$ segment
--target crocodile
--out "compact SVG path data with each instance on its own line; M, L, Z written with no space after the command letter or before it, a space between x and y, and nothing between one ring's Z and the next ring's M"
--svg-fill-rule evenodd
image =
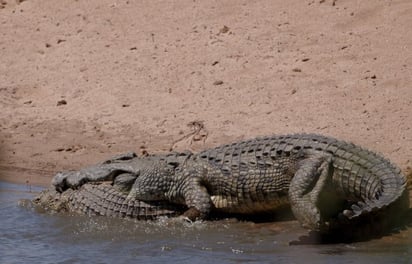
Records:
M65 212L83 214L91 216L103 216L123 218L130 218L140 220L153 220L162 217L173 217L181 215L184 211L186 207L160 201L150 202L146 202L138 200L127 200L127 194L120 189L108 182L101 183L86 183L76 190L72 189L68 189L61 193L52 188L45 189L41 192L33 199L33 203L46 211L57 212Z
M289 205L292 212L301 225L315 231L326 232L341 225L350 224L356 225L360 219L382 215L388 219L400 218L409 208L408 190L406 186L406 178L398 167L382 156L356 145L330 137L314 134L292 134L260 137L224 145L196 153L189 152L158 154L138 157L132 153L119 156L99 164L76 171L69 171L57 173L51 182L57 191L78 188L88 182L115 181L118 175L128 174L130 178L122 183L127 194L126 200L159 201L183 205L188 208L182 215L191 219L205 219L213 212L236 214L256 214L264 212L274 212Z

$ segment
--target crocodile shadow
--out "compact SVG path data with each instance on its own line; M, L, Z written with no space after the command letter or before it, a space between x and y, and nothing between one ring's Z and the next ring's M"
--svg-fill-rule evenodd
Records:
M393 218L388 217L388 215L376 215L373 217L364 218L346 225L342 225L338 228L327 233L322 233L314 231L311 231L306 235L299 237L298 240L292 241L288 244L293 245L324 244L352 243L359 242L363 242L375 239L379 239L386 236L395 235L407 230L408 228L412 228L412 207L406 213L399 217Z

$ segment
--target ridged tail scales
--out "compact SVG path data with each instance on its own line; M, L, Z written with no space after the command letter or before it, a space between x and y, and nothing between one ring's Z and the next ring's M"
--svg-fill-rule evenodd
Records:
M165 202L145 202L138 200L127 200L127 194L120 191L115 187L109 184L103 183L86 183L76 190L68 189L62 193L57 192L53 189L49 189L42 192L33 202L53 211L63 211L80 213L80 214L126 218L131 218L141 220L150 220L165 216L170 217L182 214L186 208Z
M290 147L295 149L300 147L307 150L325 154L326 156L330 155L329 180L332 186L328 185L324 188L336 192L336 199L342 199L341 204L347 207L340 213L338 226L345 222L357 222L356 218L364 218L373 217L382 213L387 213L386 218L394 218L398 217L409 208L408 191L406 187L406 178L396 166L386 159L377 154L350 143L318 135L308 134L289 135L286 141ZM320 204L324 203L325 197L320 196L314 200L321 211L330 208L323 208ZM293 182L298 179L293 179L291 185L291 190L293 190ZM321 166L321 164L311 166L314 168ZM315 188L321 183L314 183ZM319 175L319 182L322 178L322 174Z
M293 134L291 135L278 135L253 139L225 145L198 153L199 157L221 168L223 175L228 175L225 180L231 180L234 172L241 176L243 163L246 167L255 166L259 168L260 161L265 161L268 157L273 159L275 164L285 157L289 161L279 166L279 170L273 175L274 179L283 179L288 181L287 174L296 169L289 188L289 199L297 217L303 224L315 229L319 229L334 217L340 220L355 223L355 219L374 215L386 211L387 207L396 207L395 212L401 213L407 210L408 206L406 183L406 178L395 165L381 156L353 144L332 138L314 134ZM252 194L245 188L244 196ZM294 160L302 160L296 164ZM268 173L262 169L260 173ZM255 177L260 177L258 173ZM392 217L388 213L387 217Z
M124 178L117 183L127 189L134 183L128 197L146 201L159 200L159 197L174 203L184 201L187 206L197 208L205 216L209 207L195 205L199 199L208 196L221 198L221 203L214 203L215 208L225 210L230 213L256 213L256 209L267 210L274 210L279 201L285 201L288 195L298 219L305 224L319 230L322 225L334 218L352 223L365 216L387 211L388 207L397 208L394 212L406 211L408 207L406 179L397 167L381 156L350 143L319 135L309 134L296 134L265 137L224 145L195 154L174 154L164 156L156 155L140 158L129 155L75 173L63 173L55 176L53 183L57 189L76 188L86 182L106 180L117 180L125 171L134 177ZM99 195L104 200L120 199L109 210L119 211L118 206L127 208L123 198ZM204 168L207 173L193 173L193 168ZM201 188L191 188L189 178L195 179L196 186ZM139 196L132 197L138 190L150 190ZM182 168L190 174L190 178L177 172ZM87 201L95 201L95 196L85 196ZM96 209L100 215L102 209Z

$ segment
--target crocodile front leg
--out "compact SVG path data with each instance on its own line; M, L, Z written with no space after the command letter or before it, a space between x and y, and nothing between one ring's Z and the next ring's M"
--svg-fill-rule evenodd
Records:
M70 171L60 172L55 175L52 180L52 184L58 192L62 192L68 188L75 189L88 182L109 181L113 181L119 174L127 173L133 177L137 177L139 170L135 167L130 164L130 160L136 158L136 155L132 153L126 153L128 154L119 155L100 164L92 166L82 169L78 171Z
M314 230L323 230L327 224L322 219L320 210L318 207L319 197L321 193L325 188L327 184L327 181L331 179L333 173L332 158L326 154L325 156L319 155L302 161L299 168L291 181L289 189L289 197L292 211L295 216L304 227Z
M197 219L205 219L209 214L213 205L210 194L209 194L204 181L207 171L207 169L202 166L197 166L197 168L185 169L174 176L168 175L169 176L162 175L157 177L153 175L153 171L146 173L140 174L134 183L132 188L128 195L128 199L135 199L148 202L151 201L167 201L184 205L189 209L181 216L188 218L193 221Z

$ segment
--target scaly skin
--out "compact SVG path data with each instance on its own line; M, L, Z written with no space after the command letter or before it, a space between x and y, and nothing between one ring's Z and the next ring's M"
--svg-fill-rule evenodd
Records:
M250 214L274 211L289 204L296 218L305 226L314 230L328 230L332 225L350 222L356 222L357 218L374 214L396 204L397 212L401 213L409 208L405 177L396 166L381 156L350 143L319 135L309 134L290 135L263 137L221 146L195 154L189 153L174 153L144 157L137 157L132 154L117 157L104 163L75 172L58 173L53 180L53 185L59 190L70 188L76 188L89 181L115 180L117 175L127 173L135 177L125 185L131 187L127 200L162 201L186 205L189 209L184 214L191 218L205 218L213 211L228 213Z
M131 218L141 220L152 220L163 216L170 217L181 215L184 211L184 207L163 202L145 202L137 200L127 200L127 195L114 186L106 183L97 183L99 184L86 183L76 190L68 189L61 193L57 192L54 188L47 189L41 192L32 202L50 211L63 212L70 212L89 215L104 216L126 218Z

